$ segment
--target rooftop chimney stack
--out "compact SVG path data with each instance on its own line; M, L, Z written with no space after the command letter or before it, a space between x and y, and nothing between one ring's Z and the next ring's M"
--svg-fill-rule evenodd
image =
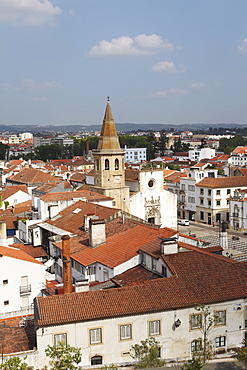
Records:
M105 243L106 241L105 222L103 219L90 219L89 224L89 246L90 244L91 248L95 248Z
M62 238L62 243L63 263L63 278L64 290L64 294L72 293L72 283L71 268L70 249L70 239L69 235L63 235Z

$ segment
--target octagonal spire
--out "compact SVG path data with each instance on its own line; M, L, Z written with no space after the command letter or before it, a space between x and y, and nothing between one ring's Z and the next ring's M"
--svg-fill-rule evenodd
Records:
M110 104L109 96L107 99L107 103L105 113L101 130L101 134L97 149L100 150L112 150L117 149L117 150L121 149L120 146L114 121L114 120Z

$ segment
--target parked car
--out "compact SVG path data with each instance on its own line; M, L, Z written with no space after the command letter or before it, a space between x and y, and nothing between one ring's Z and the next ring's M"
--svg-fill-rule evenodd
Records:
M182 220L178 220L178 224L184 226L189 226L189 220L185 219L180 219Z

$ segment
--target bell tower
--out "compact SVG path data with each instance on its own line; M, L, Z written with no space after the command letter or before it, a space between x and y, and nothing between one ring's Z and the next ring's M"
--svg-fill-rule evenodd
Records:
M114 207L119 208L129 213L129 187L125 186L125 181L124 158L125 150L121 149L118 138L110 103L109 96L108 98L105 113L102 126L100 138L97 149L93 150L94 162L94 186L91 187L92 191L106 195L114 199Z

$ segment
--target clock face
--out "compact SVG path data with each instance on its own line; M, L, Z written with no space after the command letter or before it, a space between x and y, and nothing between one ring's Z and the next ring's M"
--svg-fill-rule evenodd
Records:
M148 182L148 185L149 189L154 189L156 184L156 181L154 179L150 179Z

